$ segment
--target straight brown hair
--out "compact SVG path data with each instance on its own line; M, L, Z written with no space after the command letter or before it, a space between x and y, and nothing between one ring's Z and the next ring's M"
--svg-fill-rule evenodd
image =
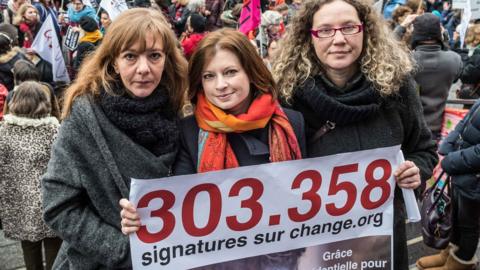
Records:
M75 98L87 94L94 96L98 96L102 87L110 95L116 95L112 88L122 79L115 73L114 66L115 60L121 53L140 41L142 51L146 46L146 35L150 34L162 42L163 48L166 58L162 78L160 82L168 91L170 102L175 112L179 112L183 104L183 99L185 91L187 87L187 63L181 51L177 46L176 38L170 27L168 22L161 12L153 9L141 8L134 8L123 12L110 26L102 42L95 52L89 55L82 64L76 80L66 91L62 114L62 118L67 117L71 110Z
M266 93L271 93L275 100L278 96L278 91L274 80L271 74L254 47L245 35L233 29L222 29L208 34L202 40L197 47L189 62L188 69L189 79L188 98L194 103L198 91L202 89L202 73L205 68L219 50L228 50L237 56L251 83L255 87L251 90ZM253 93L254 96L258 93Z
M26 81L17 86L13 94L12 98L8 104L8 113L19 117L36 118L36 119L45 117L50 116L52 108L50 97L47 93L50 91L46 86L40 83L32 81Z

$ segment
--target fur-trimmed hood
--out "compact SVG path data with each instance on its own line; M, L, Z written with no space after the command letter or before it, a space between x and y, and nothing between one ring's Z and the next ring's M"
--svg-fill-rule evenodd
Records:
M45 117L37 119L31 118L21 117L10 114L6 114L3 121L8 124L15 125L23 127L37 127L45 125L52 125L58 127L59 123L58 119L52 116Z
M4 54L0 56L0 64L3 64L8 62L12 60L16 55L20 53L23 54L23 51L18 47L13 47L11 50Z

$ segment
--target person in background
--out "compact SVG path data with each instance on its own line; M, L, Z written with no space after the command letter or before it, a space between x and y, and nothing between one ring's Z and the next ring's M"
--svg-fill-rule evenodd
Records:
M3 21L4 23L13 24L13 19L18 11L18 10L20 7L22 5L27 2L27 3L30 1L24 0L9 0L7 4L7 8L2 11L3 15Z
M84 58L89 54L95 51L96 47L101 43L103 36L98 27L97 23L94 19L89 16L84 16L80 19L79 24L82 34L77 47L76 51L76 55L73 61L73 65L74 69L78 70Z
M224 0L205 0L205 8L204 15L206 16L207 20L207 24L206 28L208 32L214 31L222 27L222 22L221 17L220 19L223 10L224 4L225 6Z
M12 91L9 92L7 98L7 102L4 107L5 111L8 110L8 103L12 98L15 91L20 84L26 81L32 81L39 82L49 90L49 98L51 102L51 116L55 117L60 120L60 113L59 104L53 89L51 85L47 83L41 81L41 76L40 72L36 69L35 65L29 61L25 60L19 60L13 65L13 70L15 86Z
M52 19L55 30L60 44L62 43L61 32L60 26L58 20L58 15L59 15L54 5L52 0L35 0L31 3L35 6L39 14L39 20L40 26L47 19L48 15L50 15Z
M174 168L174 175L192 174L267 163L301 159L304 148L304 121L298 112L282 108L277 99L277 88L270 73L246 36L239 32L228 28L210 33L201 41L189 62L189 82L188 98L196 105L194 116L190 116L182 120L181 125L182 129L181 146ZM290 251L258 256L195 268L197 270L219 270L223 269L236 270L252 269L259 270L279 269L292 270L297 269L297 261L304 249ZM119 202L122 207L122 231L127 234L137 231L140 225L140 221L133 204L124 198Z
M413 31L411 39L411 47L413 50L413 56L418 66L418 69L414 76L418 86L420 98L426 123L432 133L432 139L438 142L441 138L441 129L446 102L453 82L457 80L461 74L463 65L460 56L455 52L444 50L445 48L442 36L442 29L440 19L429 12L417 17L413 22Z
M272 40L279 41L282 35L281 29L281 25L283 22L283 17L279 12L271 10L267 10L262 14L260 28L255 40L260 53L261 57L265 57L267 51L267 47L270 41Z
M445 156L441 163L441 167L451 178L451 182L453 186L453 191L452 232L449 246L437 254L420 258L416 263L417 267L421 270L475 270L479 259L475 255L478 246L480 234L480 212L478 208L480 201L480 111L480 100L477 100L469 112L456 126L454 131L450 132L439 148L439 154Z
M206 29L206 19L201 15L197 13L192 13L187 21L186 33L185 31L184 36L180 40L186 59L188 60L194 52L198 44L205 36L207 34Z
M100 24L101 26L100 31L102 34L104 36L106 32L108 27L109 27L112 22L108 13L106 10L102 9L100 13Z
M413 67L411 56L407 48L394 39L385 22L373 8L368 0L307 0L290 24L272 70L286 104L301 112L305 118L307 129L307 157L317 157L335 154L400 145L406 161L400 164L392 174L397 184L394 190L393 251L393 270L408 270L408 255L405 222L406 215L402 197L401 188L412 189L420 188L432 175L432 171L438 160L434 141L423 117L422 108L414 80L411 74Z
M179 36L183 33L185 24L187 19L190 14L189 10L187 10L187 6L189 2L189 0L172 0L172 3L169 8L169 17L174 30L177 36Z
M276 6L275 6L273 10L276 11L282 15L282 21L281 28L281 32L283 32L285 31L285 27L288 23L290 19L289 14L289 9L287 4L285 3L283 3Z
M14 26L6 24L1 25L2 30L0 32L0 84L4 85L8 90L8 91L12 91L14 87L14 78L12 70L15 63L19 60L23 59L27 59L22 50L18 46L17 32Z
M289 9L289 18L293 18L293 16L295 16L297 12L300 8L303 2L303 0L294 0L288 5Z
M273 61L275 60L278 55L280 45L278 41L273 40L272 39L268 45L266 57L263 58L263 61L269 70L271 70Z
M54 145L47 171L42 180L44 215L44 220L64 241L54 264L54 269L80 269L85 270L108 269L131 269L129 239L121 233L118 200L128 197L131 178L143 179L160 178L170 175L179 144L178 116L184 99L184 92L187 87L187 64L166 18L157 9L133 8L123 12L111 23L108 33L94 54L82 64L77 78L67 91L62 113L63 121Z
M241 4L237 4L231 9L226 10L222 12L221 17L222 23L223 21L223 26L224 28L228 28L237 29L238 27L238 22L241 12L243 5Z
M37 9L31 4L25 3L20 8L14 18L13 24L18 27L18 31L19 43L21 44L22 48L29 49L32 44L37 32L41 25L39 22L39 18Z
M90 6L85 5L82 1L83 0L73 0L70 4L68 8L68 12L69 23L75 25L75 26L79 24L80 23L80 19L85 16L89 16L90 17L96 21L98 21L98 20L95 9Z
M20 240L26 269L31 270L44 269L42 255L42 244L45 251L46 270L50 270L62 242L52 230L47 227L42 218L42 207L41 176L45 173L50 156L51 146L56 136L59 125L57 118L51 116L51 101L49 97L49 90L43 85L36 82L28 81L19 85L8 105L8 109L0 126L0 184L0 216L3 226L3 231L8 239Z
M480 96L480 25L471 25L468 31L466 40L468 48L469 46L468 52L464 60L464 67L461 74L460 78L462 82L462 87L458 90L457 95L458 98L471 99L478 99Z

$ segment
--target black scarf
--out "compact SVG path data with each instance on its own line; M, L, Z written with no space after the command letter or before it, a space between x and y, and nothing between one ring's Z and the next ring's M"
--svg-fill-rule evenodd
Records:
M376 114L379 110L382 104L382 99L378 91L374 89L372 83L367 80L360 72L352 78L344 88L337 88L329 79L322 75L318 75L310 78L301 86L295 89L293 98L294 102L294 108L302 112L308 127L316 130L320 129L327 121L334 122L338 127L363 120Z
M113 95L109 94L103 90L100 94L99 103L108 119L135 142L144 147L157 156L177 150L179 138L179 131L176 114L171 107L168 92L165 88L158 86L149 97L135 99L129 96L125 90L117 90L118 95Z

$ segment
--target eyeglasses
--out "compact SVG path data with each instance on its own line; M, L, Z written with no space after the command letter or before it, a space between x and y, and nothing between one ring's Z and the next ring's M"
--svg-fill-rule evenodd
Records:
M361 24L357 25L350 25L337 28L325 28L316 30L312 29L310 30L311 34L317 38L327 38L335 36L335 35L338 30L344 35L353 35L359 33L363 31L363 26L364 25Z

